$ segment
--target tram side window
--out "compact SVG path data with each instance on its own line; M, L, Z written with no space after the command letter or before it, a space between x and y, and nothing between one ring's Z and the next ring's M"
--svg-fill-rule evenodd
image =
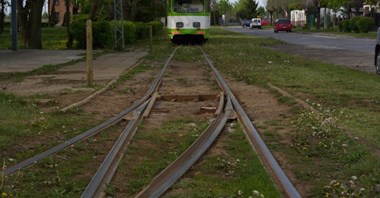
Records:
M203 4L201 0L175 0L174 3L174 10L175 12L184 13L191 13L202 12L203 10Z

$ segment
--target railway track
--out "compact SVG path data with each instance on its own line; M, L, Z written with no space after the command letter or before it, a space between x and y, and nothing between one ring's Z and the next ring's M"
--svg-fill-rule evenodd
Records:
M193 144L174 161L153 179L136 197L159 197L189 169L207 150L213 143L225 126L228 120L232 118L237 117L244 129L246 137L259 156L266 168L271 174L278 187L285 197L301 197L288 178L284 173L260 137L258 133L242 107L235 97L225 81L213 65L211 61L207 56L205 52L201 49L203 55L208 65L214 74L221 90L219 97L218 107L210 110L215 110L215 119L209 126L197 139ZM101 197L105 195L104 191L106 187L111 181L116 172L118 165L123 158L126 150L136 131L139 124L144 118L148 116L159 94L159 88L165 73L177 49L177 47L170 56L161 70L158 74L145 95L131 106L105 122L65 142L20 163L5 169L4 174L8 175L37 162L42 159L58 152L72 145L96 134L125 118L126 115L131 115L128 124L119 137L94 176L83 192L81 197Z

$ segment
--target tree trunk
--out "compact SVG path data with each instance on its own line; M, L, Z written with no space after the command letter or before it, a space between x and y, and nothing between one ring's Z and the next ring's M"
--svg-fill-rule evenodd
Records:
M51 14L52 14L50 10L51 10L51 0L48 0L48 5L47 9L48 13L47 11L48 17L48 25L50 28L51 24Z
M41 22L43 5L45 0L35 0L31 3L30 10L29 21L28 26L28 30L30 41L29 39L29 44L28 46L33 49L42 49L41 27Z
M1 8L0 13L0 32L1 34L4 30L4 26L5 10L5 0L0 0L0 4Z
M21 36L23 39L23 45L26 46L29 40L29 36L26 32L28 21L29 11L30 3L28 0L25 4L25 6L23 6L23 0L17 0L17 5L18 21L17 26L18 24L18 31L19 31Z
M67 30L67 42L66 44L68 49L71 49L73 44L73 36L71 32L71 27L70 23L71 19L70 10L70 0L65 0L65 5L66 9L65 16L65 20L64 18L66 28Z
M129 20L134 21L135 21L135 18L138 7L138 3L142 0L127 0L127 11L129 10L126 15L127 15Z
M92 3L91 9L89 15L88 19L93 20L94 20L94 17L97 11L98 6L99 2L99 0L93 0Z
M321 18L320 13L320 8L318 5L317 10L317 14L316 12L317 16L317 20L316 27L319 31L320 27Z

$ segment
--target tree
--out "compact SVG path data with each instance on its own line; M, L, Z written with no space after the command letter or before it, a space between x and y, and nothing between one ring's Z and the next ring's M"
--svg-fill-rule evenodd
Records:
M71 31L71 26L70 22L71 18L70 11L70 0L65 0L65 5L66 9L64 19L64 25L66 26L67 34L67 42L66 44L67 48L71 49L73 44L73 35Z
M42 49L41 28L42 9L44 4L45 0L17 0L18 20L19 30L23 38L24 44L30 48L35 49Z
M138 8L139 4L141 1L142 0L126 0L126 5L125 3L126 8L126 12L127 11L125 15L127 20L135 21L136 13L138 12Z
M7 3L5 0L0 0L0 32L1 34L4 30L4 24L5 14Z
M256 11L258 16L261 16L262 17L266 16L266 11L264 7L260 6L261 7L258 7Z
M163 0L142 0L139 5L138 8L138 9L135 15L135 21L148 22L156 20L160 18L161 17L165 16L166 12L166 8Z
M225 14L230 12L232 10L232 6L230 2L228 1L230 0L219 0L218 6L218 10L221 14Z
M256 18L258 16L257 12L258 4L255 0L242 0L237 4L240 4L239 8L241 8L237 11L237 15L241 18L246 19Z

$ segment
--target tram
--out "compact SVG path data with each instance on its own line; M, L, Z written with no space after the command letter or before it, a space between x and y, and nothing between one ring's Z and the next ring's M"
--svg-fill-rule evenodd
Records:
M198 39L201 41L207 41L210 35L210 0L167 0L166 4L167 6L167 29L168 37L173 41L181 40L186 39Z

